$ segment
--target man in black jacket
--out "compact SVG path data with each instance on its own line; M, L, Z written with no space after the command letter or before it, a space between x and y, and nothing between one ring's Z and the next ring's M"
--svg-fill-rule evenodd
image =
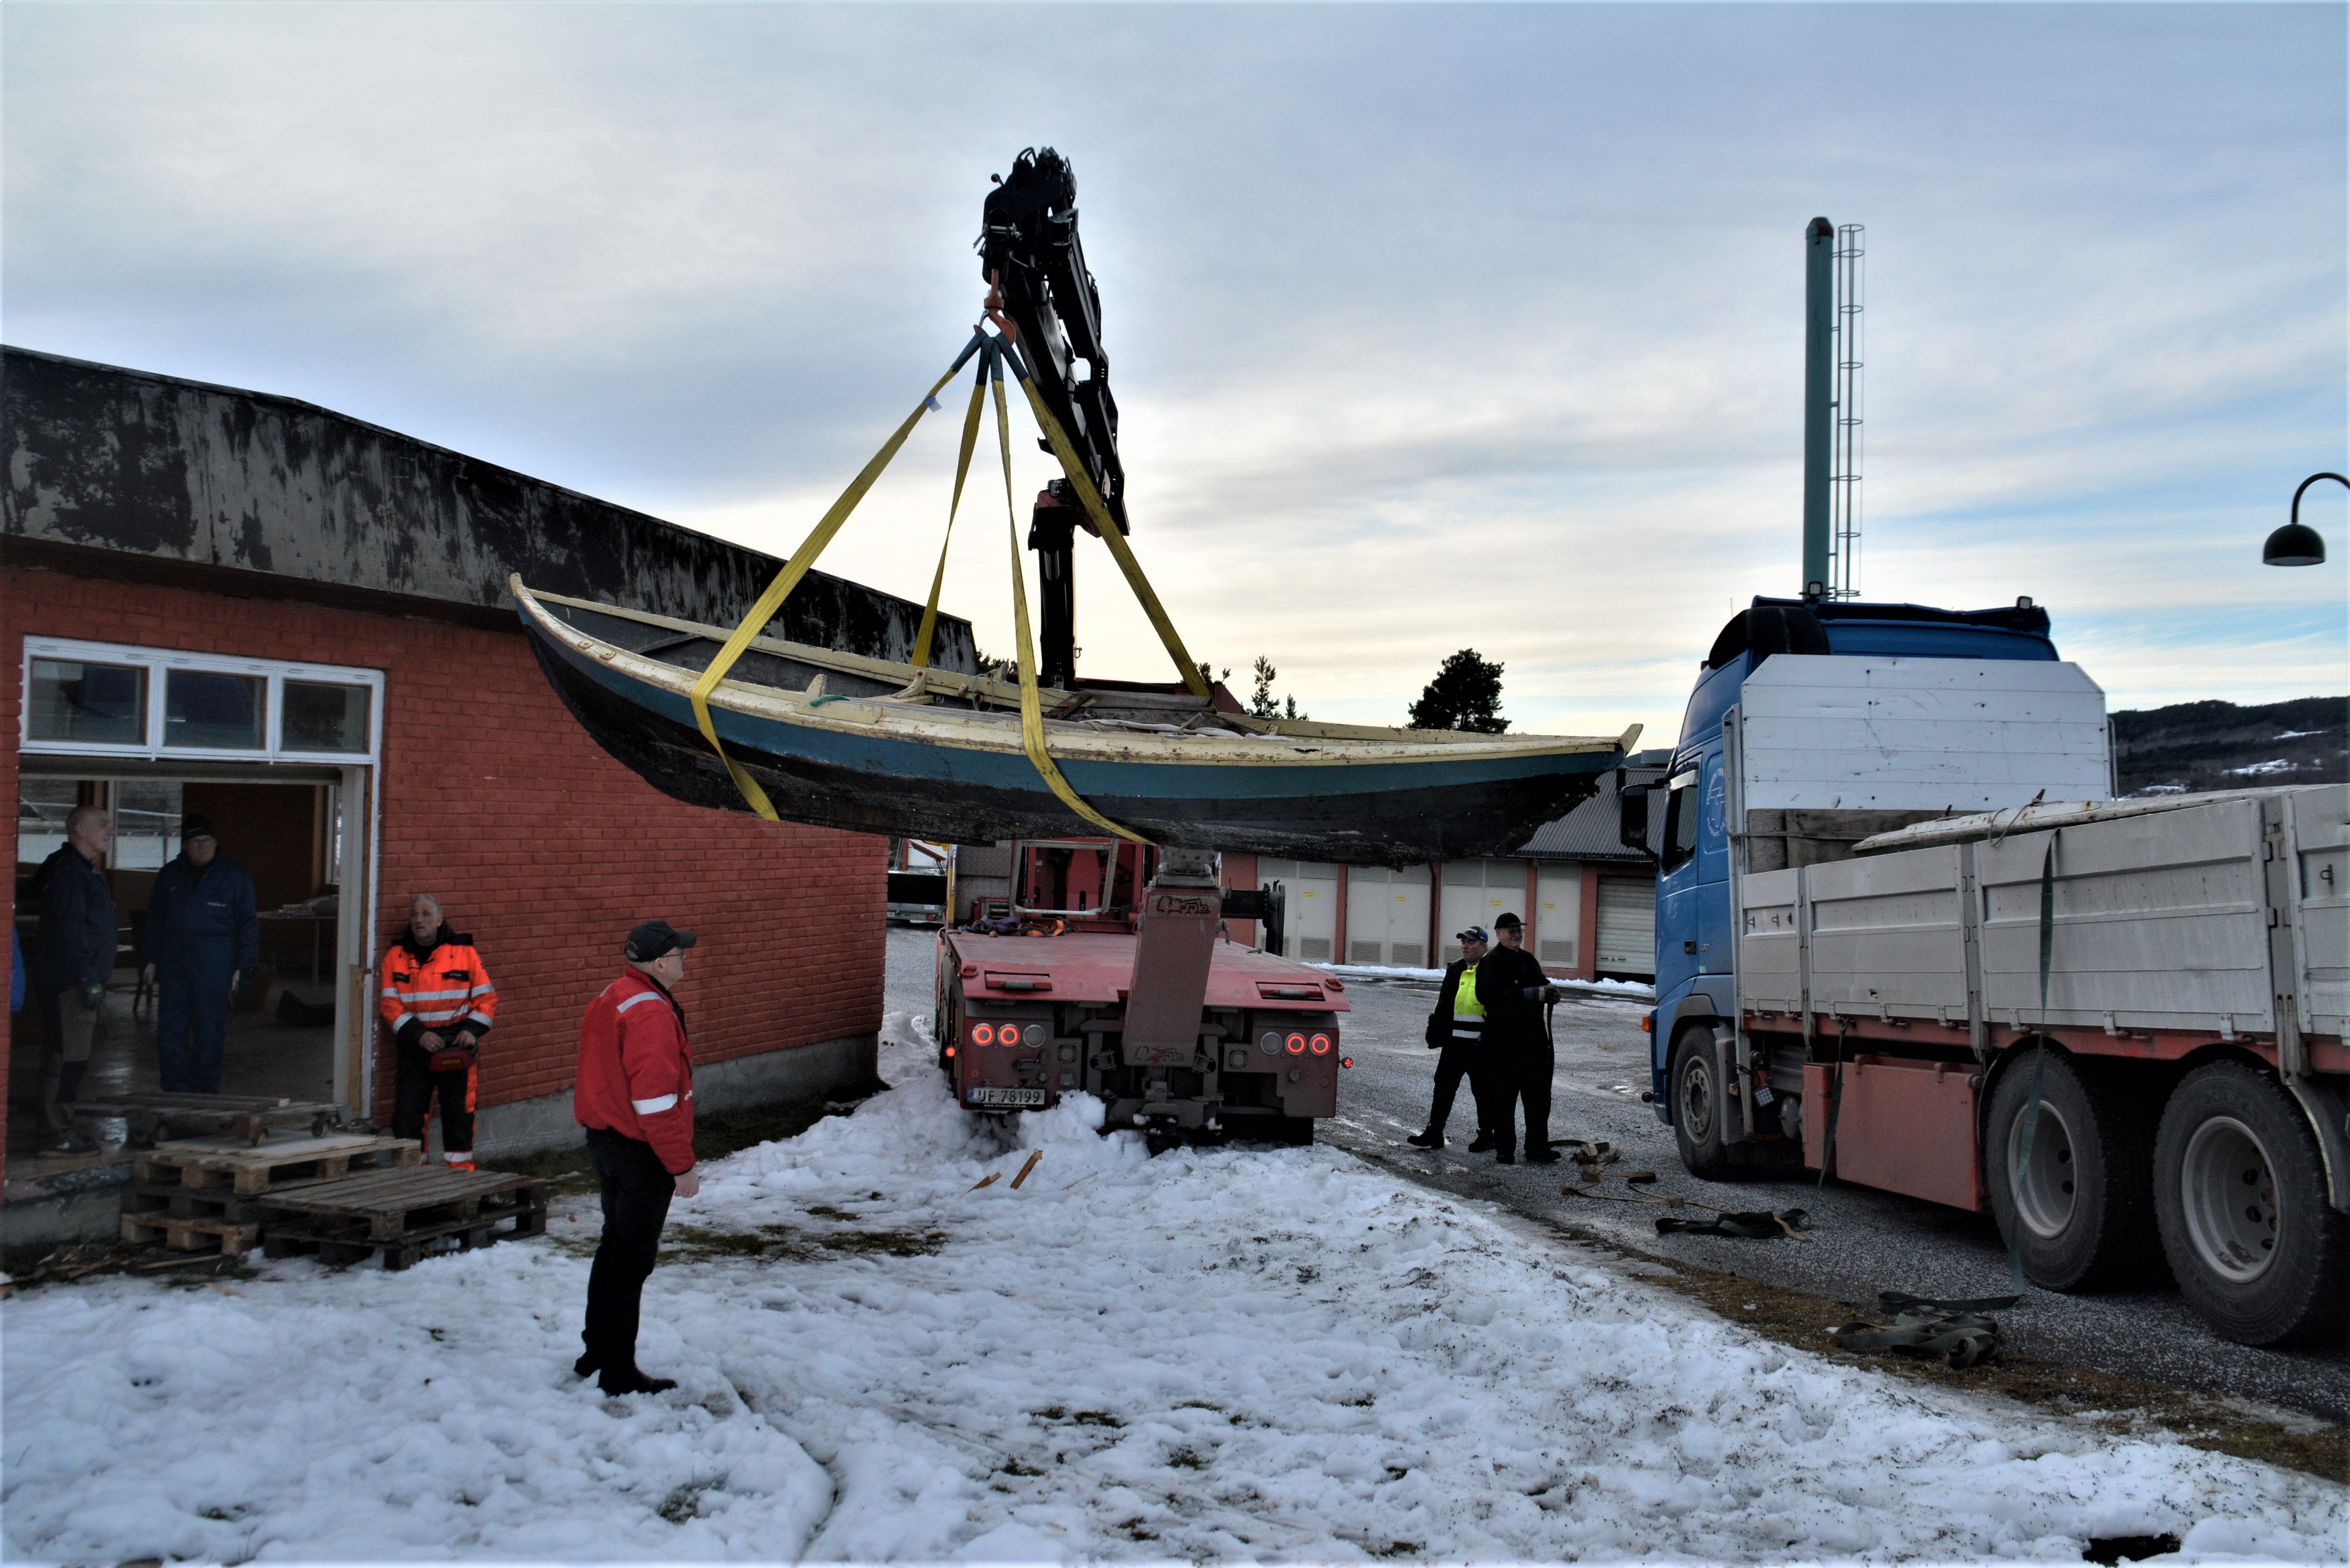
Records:
M1493 1064L1492 1102L1483 1112L1495 1141L1498 1158L1506 1162L1515 1139L1515 1126L1520 1102L1524 1107L1526 1157L1530 1163L1550 1164L1561 1158L1548 1144L1548 1125L1555 1053L1544 1025L1542 1007L1558 997L1537 961L1523 948L1523 924L1515 913L1505 913L1494 922L1498 943L1481 967L1481 992L1486 999L1491 1016L1487 1028L1488 1046Z
M43 863L36 879L40 917L36 970L46 1013L46 1050L42 1083L42 1107L50 1136L45 1151L75 1154L95 1152L96 1143L73 1129L63 1106L77 1099L95 1044L105 1034L104 992L116 963L119 938L109 883L99 866L114 837L109 814L104 807L84 805L68 815L66 842Z
M1456 934L1464 956L1447 968L1423 1036L1429 1047L1440 1051L1430 1111L1425 1130L1406 1139L1416 1147L1437 1148L1444 1146L1447 1125L1461 1079L1468 1075L1479 1113L1479 1131L1468 1147L1472 1154L1492 1147L1492 1138L1482 1111L1492 1092L1487 1078L1484 1037L1488 1012L1480 997L1477 976L1488 948L1488 933L1474 926Z

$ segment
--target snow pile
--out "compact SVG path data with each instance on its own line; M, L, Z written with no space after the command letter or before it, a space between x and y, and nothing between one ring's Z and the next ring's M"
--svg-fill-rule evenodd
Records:
M294 1263L217 1292L118 1278L6 1303L5 1548L11 1558L195 1557L887 1560L1516 1558L2078 1560L2085 1537L2179 1532L2190 1555L2334 1560L2350 1519L2343 1488L2177 1445L2110 1440L2085 1428L1983 1410L1764 1342L1328 1149L1180 1151L1149 1160L1133 1133L1101 1137L1097 1102L998 1124L954 1109L917 1024L893 1014L883 1070L900 1086L801 1136L725 1160L671 1219L678 1249L648 1288L643 1364L682 1383L674 1393L608 1401L570 1375L593 1203L575 1204L556 1235L389 1274Z
M1396 966L1324 963L1307 965L1347 980L1395 980L1440 983L1446 971ZM1614 980L1580 981L1575 980L1553 980L1550 983L1565 992L1649 1002L1655 1001L1654 986L1641 982Z

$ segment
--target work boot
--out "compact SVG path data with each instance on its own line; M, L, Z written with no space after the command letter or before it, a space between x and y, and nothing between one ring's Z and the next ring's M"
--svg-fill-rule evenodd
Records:
M1556 1149L1546 1145L1530 1145L1526 1151L1526 1158L1529 1163L1545 1165L1558 1162L1562 1157Z
M1508 1148L1503 1148L1496 1151L1495 1158L1495 1163L1499 1165L1513 1165L1516 1161L1514 1152Z
M1495 1147L1491 1132L1482 1128L1467 1147L1467 1151L1473 1154L1490 1151Z
M1442 1133L1432 1129L1429 1129L1408 1137L1406 1140L1412 1147L1429 1149L1444 1147L1445 1139Z
M69 1128L54 1134L45 1140L41 1152L47 1154L76 1156L94 1154L99 1151L99 1147L94 1139L74 1129Z
M576 1376L583 1378L596 1374L600 1368L600 1362L592 1352L585 1352L575 1361L573 1369Z
M598 1379L599 1389L608 1396L657 1393L676 1387L676 1380L650 1376L631 1366L617 1374L608 1368Z

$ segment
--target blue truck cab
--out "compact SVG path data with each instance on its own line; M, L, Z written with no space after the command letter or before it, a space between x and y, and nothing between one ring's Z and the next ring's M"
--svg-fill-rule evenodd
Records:
M2045 612L2027 599L1993 610L1955 611L1912 605L1757 597L1722 628L1703 663L1664 780L1661 813L1645 802L1628 806L1624 833L1657 857L1655 981L1657 1005L1643 1023L1651 1036L1651 1088L1656 1113L1669 1125L1674 1117L1667 1083L1672 1042L1693 1023L1728 1024L1737 1018L1732 877L1742 869L1732 850L1745 827L1726 719L1737 707L1747 681L1765 662L1781 654L1887 659L2058 660Z

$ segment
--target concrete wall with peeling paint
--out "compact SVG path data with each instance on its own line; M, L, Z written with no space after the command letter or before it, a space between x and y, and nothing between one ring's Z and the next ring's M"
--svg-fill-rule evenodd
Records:
M0 350L0 450L6 462L0 534L403 597L483 614L513 610L506 578L516 572L534 587L722 626L736 622L781 566L776 559L292 399L233 389L10 348ZM910 657L921 607L826 574L810 573L785 607L778 629L788 639L898 660ZM970 624L942 616L935 663L951 670L974 668Z

